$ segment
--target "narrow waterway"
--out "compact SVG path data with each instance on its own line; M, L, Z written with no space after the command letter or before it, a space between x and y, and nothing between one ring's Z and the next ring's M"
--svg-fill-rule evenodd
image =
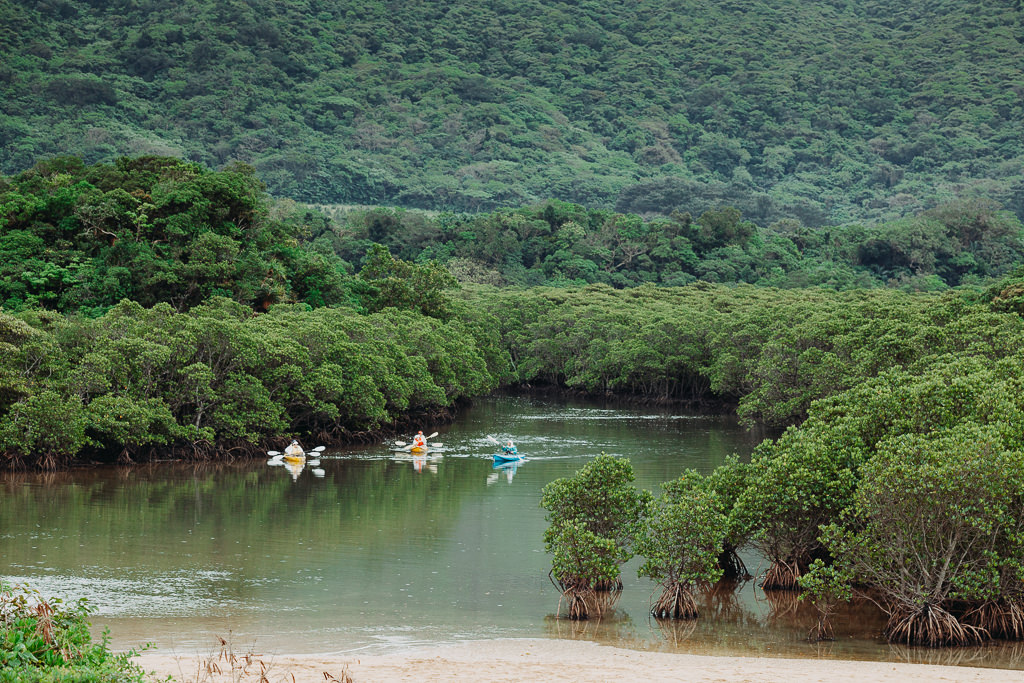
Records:
M27 584L48 596L90 600L97 631L109 627L116 649L153 642L164 652L212 651L217 636L270 653L379 653L427 643L508 637L582 638L625 647L681 652L887 660L1024 668L1024 655L1011 645L952 651L893 648L878 639L881 617L871 604L854 605L834 618L837 641L820 646L804 640L816 616L792 595L767 595L752 582L721 587L707 598L700 620L682 623L659 622L647 616L654 584L636 577L637 559L624 566L625 588L609 617L577 624L555 618L559 595L548 579L550 560L543 550L544 512L539 506L541 487L558 477L569 476L600 451L631 459L639 486L653 491L688 467L707 472L734 452L746 458L759 440L728 417L689 415L678 411L496 396L480 401L439 431L443 450L424 459L394 452L385 444L326 452L318 467L294 471L259 463L193 466L175 463L41 475L4 475L0 481L0 571L8 581ZM495 467L489 435L514 438L526 462ZM746 557L752 571L759 567L758 557Z

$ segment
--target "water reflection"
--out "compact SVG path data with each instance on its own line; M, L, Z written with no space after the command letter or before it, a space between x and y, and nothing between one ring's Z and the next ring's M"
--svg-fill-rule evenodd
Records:
M493 472L488 475L486 481L488 486L492 485L500 479L502 474L508 483L511 484L519 467L526 460L519 460L515 461L494 461L493 466Z
M622 610L612 608L608 608L598 617L585 620L573 620L560 617L555 614L549 614L545 619L547 636L575 640L585 640L604 643L611 642L635 642L637 637L637 629L630 614Z

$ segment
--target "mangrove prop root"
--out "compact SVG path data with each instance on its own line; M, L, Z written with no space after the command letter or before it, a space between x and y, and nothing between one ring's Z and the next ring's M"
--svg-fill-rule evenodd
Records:
M897 606L891 613L884 632L889 641L902 644L935 647L975 645L989 638L989 634L986 629L960 622L956 617L937 605L927 604L920 608L905 606Z
M961 621L965 624L985 630L993 637L1009 640L1024 640L1024 604L1017 601L998 601L996 602L987 602L965 614Z
M689 620L698 618L699 613L696 601L691 591L678 582L673 581L662 585L664 589L660 597L652 606L651 613L655 618L682 619Z
M819 614L816 625L808 632L808 642L834 641L835 639L833 628L829 619L829 615L825 613L819 612Z
M560 598L558 610L561 614L561 605L564 600L567 608L567 616L572 620L587 620L592 615L601 617L603 607L594 589L583 585L575 585L564 590Z
M593 588L597 591L606 591L610 592L621 591L623 588L623 584L621 580L617 578L617 579L605 581L599 581L594 584Z
M605 580L596 582L591 586L583 579L573 576L559 577L555 576L553 570L549 572L549 579L554 586L563 592L571 589L575 589L580 586L585 586L599 592L610 592L614 593L619 592L624 588L621 579Z
M728 579L742 579L749 578L750 574L745 564L736 551L735 547L726 547L719 556L718 561L718 565L723 571L723 578Z
M796 561L786 562L775 560L767 571L761 583L761 588L765 590L792 590L796 591L800 590L799 582L799 578L801 574L799 565Z

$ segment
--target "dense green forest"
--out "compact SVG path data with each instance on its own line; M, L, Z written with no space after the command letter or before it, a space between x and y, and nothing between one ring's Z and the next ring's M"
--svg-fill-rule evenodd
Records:
M718 283L739 282L785 288L817 286L839 289L890 287L911 291L938 291L962 285L978 285L987 278L1004 276L1024 258L1024 228L1018 218L989 200L954 200L914 216L866 225L854 224L814 230L787 218L763 228L746 219L736 207L717 207L695 217L686 212L646 220L639 216L551 201L525 208L497 210L489 213L427 215L421 212L386 208L325 211L335 218L336 228L319 236L346 262L357 263L371 244L383 244L397 257L411 261L438 260L461 282L506 286L609 284L617 288L646 284L676 286L698 281Z
M686 213L651 219L555 201L479 214L459 214L383 208L324 212L286 200L272 200L250 166L233 164L218 172L174 158L145 156L87 165L77 157L54 157L12 177L0 177L0 304L10 312L35 307L96 317L126 297L147 307L165 301L180 312L222 295L260 312L277 303L342 306L369 313L389 306L412 307L431 316L448 316L445 292L458 282L504 286L608 284L618 288L647 284L676 286L694 282L743 283L793 288L818 285L840 290L888 287L911 291L940 291L1006 275L1024 258L1024 227L1016 217L986 200L960 200L899 220L811 231L788 219L761 229L731 206L708 210L695 218Z
M303 434L331 440L354 439L415 415L440 414L461 401L508 384L552 385L599 395L617 393L652 399L735 405L749 421L781 426L802 422L813 403L893 368L907 368L944 353L1000 359L1020 346L1021 272L1008 272L1021 258L1021 225L1016 218L982 203L958 203L916 217L826 242L802 231L770 236L728 208L659 222L554 202L527 209L464 217L383 210L353 213L340 225L313 209L270 197L250 167L238 165L219 171L167 157L119 158L115 163L86 165L76 157L60 157L0 181L0 436L7 466L60 466L79 458L133 459L167 451L181 455L250 453L287 434ZM519 277L560 283L558 288L499 288L466 280L462 287L433 254L466 271L496 267L488 255L503 244L511 258L537 257L531 270L520 261ZM580 263L649 253L662 260L636 258L639 266L611 272L591 262L587 272L629 274L615 284L690 282L687 286L613 288L604 280L576 289L562 269L544 270L551 262ZM832 288L772 289L772 277L794 277L802 271L833 274ZM870 248L903 270L872 270L868 263L841 262ZM799 269L757 263L769 249L789 256ZM983 276L1003 273L1003 281L982 288ZM393 256L389 245L401 255L418 253L419 263Z
M219 169L234 162L249 163L275 196L320 203L355 203L472 211L529 205L547 198L640 215L700 214L724 205L737 207L747 219L762 227L788 217L808 227L914 216L953 199L989 199L1024 218L1024 54L1020 0L872 0L720 2L649 0L640 3L499 1L479 2L202 2L48 0L44 2L0 1L0 173L16 173L47 156L74 153L90 164L124 155L169 154Z

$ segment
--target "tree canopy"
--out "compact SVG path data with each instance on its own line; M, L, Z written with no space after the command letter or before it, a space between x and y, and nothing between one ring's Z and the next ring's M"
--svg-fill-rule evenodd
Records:
M808 226L911 216L954 198L989 197L1024 217L1021 12L1018 0L837 0L826 3L774 0L740 3L652 0L636 3L513 0L461 3L310 2L94 2L75 0L37 4L1 0L0 173L15 173L45 156L73 153L92 163L123 155L170 154L220 169L235 160L249 164L274 195L305 201L369 204L475 211L528 204L550 198L639 214L702 213L719 205L735 206L759 226L790 218Z

